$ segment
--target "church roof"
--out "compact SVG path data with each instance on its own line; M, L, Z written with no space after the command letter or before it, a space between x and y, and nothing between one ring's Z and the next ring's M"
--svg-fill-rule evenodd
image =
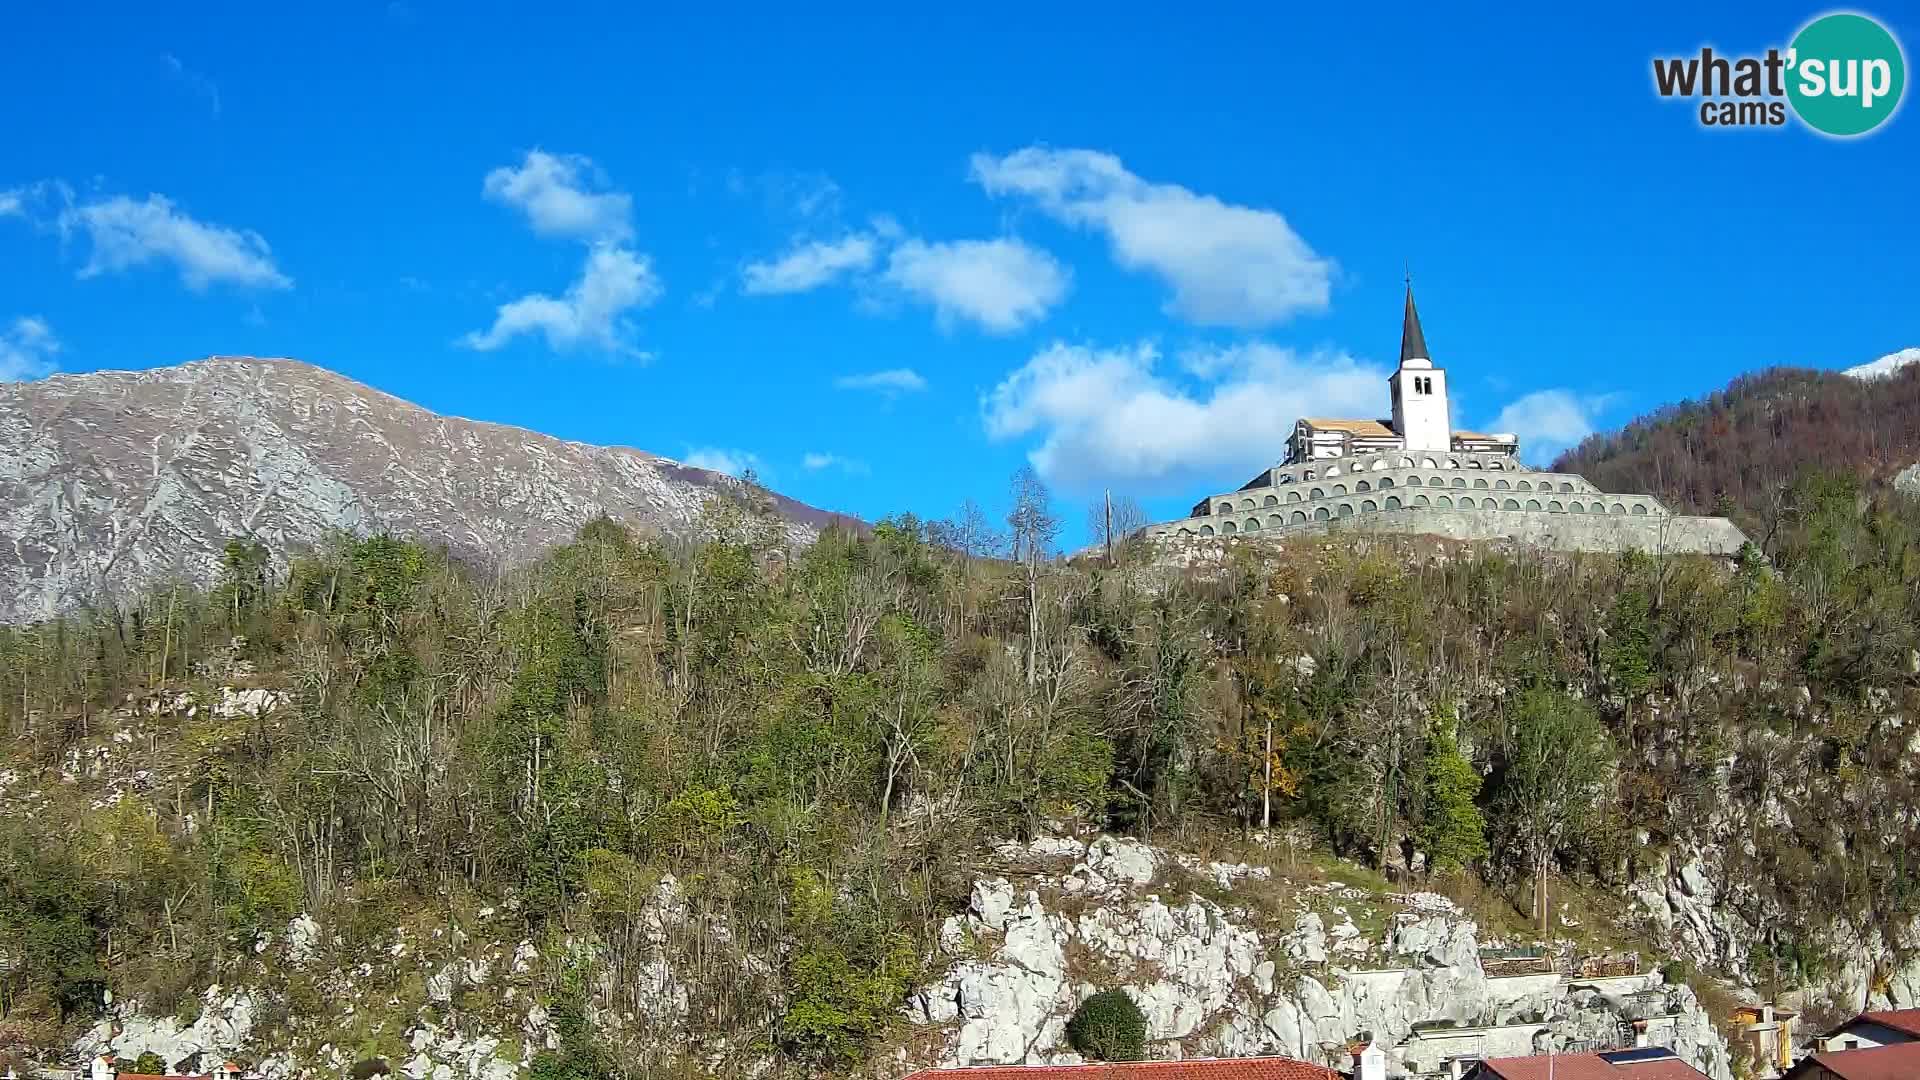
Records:
M1415 305L1410 283L1407 288L1400 359L1402 366L1415 359L1431 359L1429 354Z
M1303 422L1313 429L1332 431L1338 431L1361 437L1395 437L1399 434L1391 427L1391 420L1364 419L1303 418Z

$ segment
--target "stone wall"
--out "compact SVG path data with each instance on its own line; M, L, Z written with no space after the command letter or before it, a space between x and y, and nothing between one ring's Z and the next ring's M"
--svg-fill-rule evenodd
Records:
M1637 550L1658 554L1736 555L1748 538L1727 519L1684 515L1649 517L1550 514L1544 513L1426 508L1385 511L1369 516L1340 519L1293 532L1332 532L1414 533L1463 540L1507 540L1556 550L1607 553Z
M1684 515L1573 514L1544 511L1443 508L1427 506L1365 512L1349 517L1313 520L1237 534L1237 539L1278 541L1298 537L1347 533L1429 535L1464 541L1507 540L1552 550L1603 553L1639 550L1657 554L1737 555L1748 538L1727 519ZM1201 532L1213 523L1203 517L1152 527L1146 535L1161 543L1216 539L1212 532Z

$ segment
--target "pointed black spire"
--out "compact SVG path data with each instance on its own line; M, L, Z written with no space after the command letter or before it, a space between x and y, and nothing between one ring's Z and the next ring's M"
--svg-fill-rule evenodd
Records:
M1407 286L1400 361L1403 365L1411 359L1432 359L1429 355L1414 301L1410 280Z

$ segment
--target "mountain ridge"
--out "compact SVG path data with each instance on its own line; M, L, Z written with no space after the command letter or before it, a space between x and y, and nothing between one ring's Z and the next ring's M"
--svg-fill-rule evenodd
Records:
M226 540L247 536L266 544L277 566L335 532L388 531L448 547L456 556L479 564L528 560L601 514L640 527L681 535L694 526L710 496L746 491L740 480L633 447L594 445L504 424L439 414L324 367L292 358L217 356L164 367L53 376L36 382L0 384L0 591L0 622L23 622L126 596L170 578L204 586L212 581ZM794 542L805 542L841 516L768 492L769 501Z

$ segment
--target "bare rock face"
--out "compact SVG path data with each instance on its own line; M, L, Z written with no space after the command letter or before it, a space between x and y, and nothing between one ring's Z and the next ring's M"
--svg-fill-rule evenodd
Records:
M30 383L0 383L0 622L22 622L54 615L170 580L204 586L214 580L226 540L247 536L266 544L277 566L336 531L364 534L381 531L446 546L456 557L487 566L530 559L603 513L623 523L679 534L695 523L708 496L740 487L736 479L636 450L567 442L521 429L437 415L317 367L290 360L220 357L148 371L61 375ZM796 542L809 540L832 515L777 496L774 504Z

